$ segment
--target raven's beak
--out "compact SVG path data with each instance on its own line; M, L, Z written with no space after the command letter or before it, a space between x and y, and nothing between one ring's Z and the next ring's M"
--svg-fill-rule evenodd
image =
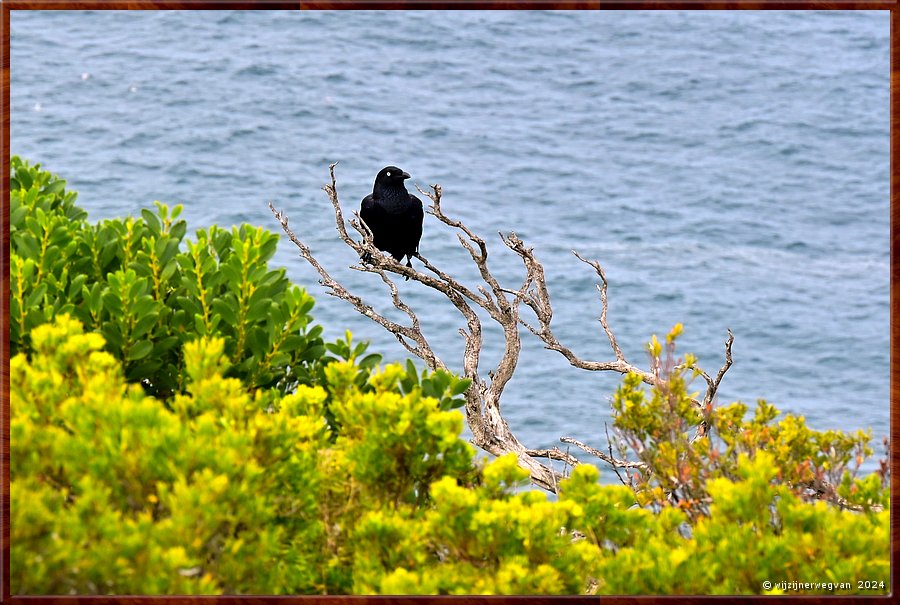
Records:
M412 177L405 171L400 175L402 179L408 179Z

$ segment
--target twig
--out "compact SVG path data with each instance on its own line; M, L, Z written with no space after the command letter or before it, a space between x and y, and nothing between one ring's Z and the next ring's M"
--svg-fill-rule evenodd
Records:
M545 458L562 461L573 468L581 463L578 459L567 452L562 452L559 448L554 446L553 448L547 449L526 449L526 452L529 456Z
M614 459L612 448L612 441L609 436L608 423L604 422L605 433L606 433L609 456L610 459ZM626 483L617 469L621 467L614 465L612 465L613 470L619 479L621 483L627 487L634 486L631 482Z
M571 437L561 437L559 441L571 444L600 459L609 464L615 468L632 468L647 471L649 467L645 462L633 462L625 460L620 460L616 458Z

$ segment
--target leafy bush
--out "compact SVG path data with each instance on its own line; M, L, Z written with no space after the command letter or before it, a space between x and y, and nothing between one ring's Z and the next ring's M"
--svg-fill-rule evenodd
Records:
M695 359L674 360L678 325L662 346L655 337L648 348L659 382L647 392L637 376L627 376L614 396L616 447L646 466L621 478L626 486L600 486L596 468L578 465L552 502L541 492L516 493L528 478L511 454L486 464L475 461L473 448L460 439L462 396L470 383L445 372L418 372L412 363L377 368L382 359L350 336L326 344L309 316L313 299L268 265L277 240L273 234L252 226L199 230L190 242L178 207L91 225L62 180L13 157L11 185L11 401L11 576L13 593L207 593L736 593L795 592L782 582L819 582L796 592L880 595L889 592L888 467L863 479L855 475L870 450L868 433L818 432L763 401L750 421L742 403L698 409L687 389Z
M599 485L597 468L576 466L556 502L541 492L515 493L528 476L509 455L482 466L474 461L474 449L459 438L463 420L458 410L441 411L438 398L425 397L401 364L370 372L362 390L357 383L361 368L353 362L334 362L326 366L324 386L299 386L294 394L248 389L236 379L222 377L228 366L223 339L206 337L185 346L187 393L175 395L168 410L136 385L127 385L119 360L103 351L103 336L84 332L78 321L65 315L32 331L32 358L19 354L11 362L11 576L13 593L277 593L628 593L764 593L763 581L853 582L836 593L889 592L888 511L851 512L823 504L808 505L776 479L782 471L776 459L765 451L738 455L732 479L721 475L708 481L709 510L689 526L686 510L675 506L637 507L631 488ZM324 413L328 398L342 433L332 436ZM863 591L854 583L861 578L884 583L874 591ZM805 592L833 593L823 586Z
M11 161L10 223L11 241L11 353L31 351L29 334L34 327L69 312L91 329L103 335L108 351L125 362L126 377L132 381L143 380L153 393L167 398L182 389L184 381L182 345L201 336L220 336L226 340L225 353L232 362L230 373L252 387L276 387L284 394L300 383L310 383L314 364L326 355L320 327L311 325L312 297L286 279L284 269L269 270L267 264L275 251L278 235L247 224L227 230L214 226L196 231L195 240L186 240L186 250L180 249L188 226L180 219L181 205L171 209L157 201L156 212L142 210L140 218L112 219L89 225L84 211L75 206L76 193L65 190L65 181L14 156Z
M648 346L652 364L660 380L647 394L639 376L629 374L615 393L613 404L617 442L623 459L628 452L646 464L647 470L637 472L628 477L641 505L676 506L684 510L692 521L709 514L709 501L714 501L707 487L717 478L740 481L739 462L742 456L753 458L760 452L768 452L777 464L778 472L772 481L790 488L795 495L806 500L823 499L862 510L888 506L888 475L879 472L864 478L857 477L860 464L873 453L869 446L870 432L815 431L809 428L802 416L787 415L777 422L778 410L764 400L759 400L754 416L746 421L747 406L739 402L724 406L711 405L702 411L695 402L696 393L688 393L689 373L697 374L694 357L688 354L683 361L674 358L676 339L682 328L679 323L667 337L665 351L655 336ZM689 430L703 423L700 435Z
M564 486L562 498L580 503L583 514L580 529L597 548L592 571L598 581L597 592L611 594L885 594L890 592L889 512L854 513L821 503L807 504L787 487L774 481L781 470L772 454L759 451L755 457L738 456L736 481L722 477L711 480L707 489L712 502L708 515L699 518L693 526L687 526L688 514L677 507L667 506L654 512L649 508L628 508L634 501L634 492L623 486L598 486L596 471L579 466ZM801 590L780 585L784 582L809 582L812 586ZM875 582L870 588L859 585L859 581Z
M174 396L169 410L125 380L118 360L103 349L103 336L84 332L79 321L64 314L32 331L32 360L21 354L12 359L12 567L13 591L25 593L330 593L351 591L352 530L361 511L427 502L430 483L446 475L465 477L472 472L472 447L457 438L463 421L459 411L440 411L435 399L423 397L418 388L400 396L397 383L409 377L399 365L371 375L369 391L362 393L354 383L359 368L350 362L335 362L326 367L327 388L301 386L291 395L257 389L251 396L238 380L221 377L228 365L223 338L205 338L185 346L187 393ZM333 411L346 430L331 444L323 412L328 394L337 396Z
M89 225L86 213L75 205L76 193L66 190L65 181L14 156L11 161L11 353L31 352L30 330L67 312L104 337L107 351L123 361L128 381L141 381L150 393L165 400L182 391L185 383L183 344L207 335L225 338L225 353L231 363L228 376L240 379L249 388L275 388L286 394L301 384L323 383L325 366L335 361L358 361L357 384L363 389L370 369L382 361L379 354L366 354L368 343L353 343L350 335L327 344L322 340L322 327L312 323L313 298L286 278L284 268L270 270L267 265L275 251L278 234L246 224L227 231L216 226L196 231L196 241L184 240L188 225L180 219L181 205L171 209L156 201L156 212L141 210L141 218L112 219ZM425 395L443 397L444 410L464 405L460 396L470 383L444 371L423 374L421 386ZM414 371L408 375L406 387L415 386L419 380Z

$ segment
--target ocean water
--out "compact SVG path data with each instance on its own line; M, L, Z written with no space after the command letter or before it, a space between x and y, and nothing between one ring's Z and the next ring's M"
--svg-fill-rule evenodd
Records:
M443 209L488 238L495 274L512 288L521 281L521 265L500 243L497 231L518 233L545 265L559 339L587 359L613 358L597 319L600 309L593 271L572 256L573 249L604 264L609 280L609 322L629 360L646 367L643 343L683 322L680 352L693 352L711 373L721 365L727 328L734 331L734 365L723 380L719 401L768 399L785 412L802 414L815 429L872 428L877 453L889 426L889 15L887 11L457 12L113 12L13 11L11 18L11 149L66 178L93 220L136 213L156 200L183 205L190 228L248 222L280 231L265 202L286 210L295 229L332 274L379 309L391 313L390 296L377 276L348 270L356 258L337 238L330 204L322 189L334 160L344 212L357 208L381 166L397 164L420 186L443 185ZM617 376L582 372L524 332L522 356L502 407L513 429L528 447L551 447L567 434L602 448ZM318 298L314 314L331 339L349 329L391 361L408 357L393 337L326 292L285 237L274 260ZM451 367L461 368L461 318L450 304L419 284L399 282L400 292L420 316L431 344ZM427 215L420 250L432 262L472 283L478 276L451 232ZM484 374L500 357L502 333L485 325Z

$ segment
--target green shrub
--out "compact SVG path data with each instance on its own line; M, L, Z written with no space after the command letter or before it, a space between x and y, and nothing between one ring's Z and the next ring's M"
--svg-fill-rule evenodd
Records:
M693 521L708 514L711 497L708 487L713 480L723 477L737 482L741 477L738 469L741 456L755 457L760 451L772 455L779 469L773 481L790 488L795 495L807 500L824 499L864 510L888 506L887 476L874 475L859 479L857 472L864 459L872 454L869 431L818 431L810 429L802 416L788 415L778 421L779 411L772 405L760 399L753 417L746 420L747 406L739 402L724 406L711 405L703 411L693 402L698 393L689 393L690 372L697 376L696 361L690 354L683 360L674 359L675 342L682 328L679 323L668 336L664 358L663 347L655 337L648 346L651 356L651 366L659 369L660 382L647 393L640 377L633 374L626 376L613 398L614 426L623 458L629 451L633 458L645 463L649 470L632 473L629 477L641 505L680 507ZM705 429L702 436L697 437L695 428L702 422Z
M753 459L741 454L736 465L737 480L720 477L709 482L708 491L711 501L710 511L686 531L688 515L678 507L666 506L655 513L649 508L628 508L635 498L630 489L622 486L601 487L597 482L596 470L579 467L563 485L562 501L571 500L581 505L583 523L579 528L597 548L592 572L598 580L597 592L611 594L886 594L890 592L889 512L854 513L821 503L808 504L774 479L781 470L772 454L759 451ZM800 590L780 586L781 582L809 582L814 586ZM875 588L865 589L857 583L862 580L875 581Z
M472 447L458 439L463 419L458 411L440 411L437 400L423 396L417 387L405 396L397 392L398 382L409 378L399 365L371 375L369 389L362 393L354 383L359 368L348 361L328 364L326 388L302 386L286 397L273 390L249 393L239 380L221 377L228 365L222 338L205 338L185 345L187 392L173 397L170 410L125 380L118 360L103 349L103 336L84 332L79 321L64 314L32 331L33 353L30 360L21 354L12 359L12 531L11 578L16 593L332 593L352 590L352 530L362 511L427 502L430 483L449 474L465 478L472 473ZM335 413L347 430L332 443L323 414L328 394L336 396Z
M418 372L412 362L378 369L381 358L350 337L326 344L309 317L313 299L268 265L276 236L255 226L199 230L190 242L178 207L90 225L60 179L13 157L11 186L11 484L11 577L13 593L217 594L458 593L759 593L882 594L889 592L889 503L886 471L858 479L857 470L870 451L868 433L818 432L763 402L749 421L742 403L698 409L687 390L695 359L673 360L678 325L662 346L655 337L648 350L661 382L647 392L637 376L626 376L614 399L616 440L620 453L642 461L647 469L621 477L629 486L599 486L597 468L578 465L552 502L543 492L517 492L528 479L511 454L483 465L460 437L463 419L457 410L470 383L445 372ZM820 582L798 590L781 582ZM706 429L698 439L691 436L698 423Z
M211 594L466 593L765 593L764 582L796 581L849 582L846 588L813 587L803 593L889 593L889 512L855 512L804 502L776 478L782 471L772 453L739 454L731 477L719 476L708 481L709 510L688 526L689 514L678 506L637 507L631 488L599 485L597 468L576 466L556 502L542 492L515 493L528 477L511 454L479 467L473 448L459 438L463 420L458 410L440 410L440 398L424 396L420 387L404 388L412 378L400 364L369 373L364 389L357 384L360 368L351 361L328 364L323 386L301 386L291 395L257 389L251 393L236 379L222 377L229 366L222 338L204 338L185 346L186 392L172 398L169 409L126 381L119 360L103 351L103 336L84 332L79 322L65 315L32 331L33 354L16 356L11 363L11 577L13 593ZM342 432L333 436L324 416L328 399ZM873 591L857 587L860 578L884 583Z
M364 389L370 371L383 359L377 354L366 354L368 343L353 343L350 335L326 344L321 337L323 327L312 324L313 298L302 288L290 283L283 268L270 270L267 265L275 251L279 235L247 224L226 231L216 226L196 231L195 240L185 240L187 224L178 218L182 209L155 202L156 212L143 209L140 218L113 219L89 224L86 213L75 205L76 194L65 189L65 181L14 156L11 160L11 328L10 341L12 354L31 352L30 330L68 312L105 338L106 350L122 361L128 381L141 381L150 393L165 400L182 391L185 383L183 345L205 335L225 338L225 353L231 363L227 376L238 378L249 388L275 388L287 394L298 386L323 383L325 367L335 361L357 361L356 385ZM468 381L440 371L421 375L421 388L426 395L440 397L443 410L461 406ZM402 386L406 391L419 384L420 379L412 369ZM326 417L333 423L333 414L326 409Z
M277 387L282 393L311 382L315 364L326 356L321 327L310 324L313 298L286 278L284 269L269 270L267 264L275 251L278 235L247 224L227 230L214 226L199 231L181 247L188 227L179 217L181 206L170 209L157 201L156 211L142 210L141 217L87 223L86 213L75 205L76 194L65 190L65 181L14 156L11 161L10 219L11 255L10 343L12 354L31 351L30 333L33 328L67 312L104 337L107 351L125 362L125 374L130 381L143 380L153 394L167 398L184 388L183 345L201 336L220 336L226 340L225 352L232 364L229 373L251 387Z

